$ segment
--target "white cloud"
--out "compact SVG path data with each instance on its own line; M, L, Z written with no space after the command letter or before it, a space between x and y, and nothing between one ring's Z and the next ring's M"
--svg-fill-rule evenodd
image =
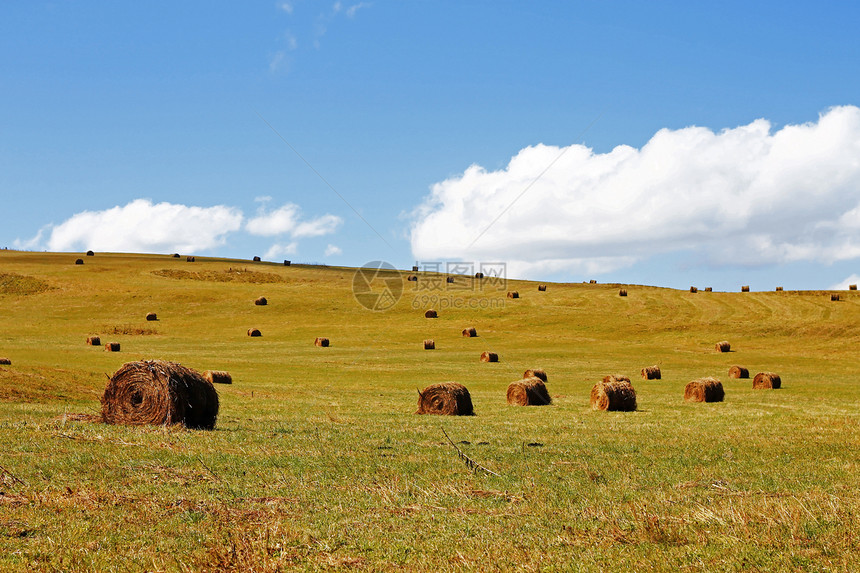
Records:
M329 256L338 255L342 254L342 249L333 244L329 244L325 250L325 256Z
M276 72L289 64L289 60L288 59L285 51L279 50L273 54L270 58L269 63L269 69L272 73Z
M629 266L656 254L686 250L710 265L755 265L808 260L829 262L860 257L860 110L854 106L831 108L814 123L787 126L773 133L769 122L762 120L716 133L701 127L659 130L641 150L623 145L601 155L580 144L562 148L538 145L521 150L502 171L488 171L475 164L461 175L436 184L416 213L410 236L413 254L419 260L507 261L509 275L531 276L548 269L596 273Z
M289 2L281 2L278 4L278 8L283 11L289 14L292 14L294 10L294 6L293 3Z
M856 274L851 275L840 282L830 286L825 290L848 290L849 285L857 285L860 281L860 275Z
M354 18L357 11L360 9L371 6L370 4L365 2L360 2L349 7L346 11L346 15L350 18Z
M300 221L301 211L297 205L288 203L273 211L269 212L262 211L255 217L246 222L246 230L253 235L264 236L271 236L288 234L293 238L303 238L320 236L333 233L343 221L340 217L328 214L317 218L306 221Z
M263 257L266 260L273 260L278 259L286 255L296 254L298 245L296 242L291 242L287 244L281 244L277 243L272 245L266 252Z
M85 211L74 215L66 221L56 226L49 226L50 233L45 244L41 244L41 236L46 229L40 230L35 242L52 251L66 251L90 249L104 251L131 252L198 252L224 244L227 235L240 229L243 218L241 211L232 207L222 206L204 207L188 206L163 202L155 204L145 199L137 199L124 206L119 206L101 211Z

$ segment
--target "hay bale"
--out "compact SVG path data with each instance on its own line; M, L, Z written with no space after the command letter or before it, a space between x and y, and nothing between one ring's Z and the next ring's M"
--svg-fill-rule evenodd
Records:
M104 345L104 347L105 351L110 352L120 352L121 350L121 346L119 342L109 342Z
M685 388L684 397L685 401L700 402L719 402L723 401L724 395L724 390L722 384L718 379L711 377L699 378L688 383Z
M194 256L188 256L187 258L186 256L186 261L189 262L195 262L195 260L196 260Z
M322 337L316 337L314 344L319 347L328 347L330 346L330 342L328 338Z
M715 344L715 349L719 352L721 353L730 352L731 348L731 344L727 341L721 341Z
M779 389L781 386L781 379L778 374L771 372L760 372L755 375L753 382L753 389Z
M86 256L94 256L94 252L92 250L88 250L86 253Z
M498 355L497 353L485 351L481 354L480 359L481 362L498 362Z
M418 272L419 268L418 266L412 266L412 272Z
M542 285L538 285L538 291L543 292L545 292L547 288L548 287L544 284L540 284Z
M775 289L776 292L781 292L783 291L783 287L781 286L777 286Z
M158 320L157 315L155 312L150 312L146 314L145 319L148 321L156 321Z
M267 297L262 296L255 299L254 304L257 306L266 306L268 302L266 298Z
M508 386L507 393L507 403L511 405L524 406L537 406L548 405L552 403L551 398L547 390L544 380L537 377L530 377L515 381Z
M646 367L641 370L641 375L643 379L651 380L654 379L661 379L661 370L658 365L654 365Z
M637 407L636 400L636 394L628 377L617 374L607 376L600 382L594 385L591 391L590 399L590 403L593 410L610 411L635 411Z
M435 341L431 339L425 339L423 343L425 351L426 350L430 350L435 349Z
M99 346L101 345L101 341L99 336L89 336L86 340L87 345L94 346Z
M248 329L247 333L249 337L262 337L261 332L259 329L253 328L249 328L251 329Z
M627 297L628 294L626 289L620 289L619 292L619 296L623 297Z
M180 254L176 253L175 253L171 256L174 258L180 258Z
M749 371L747 368L737 365L735 365L729 368L728 374L729 378L738 379L749 379Z
M713 291L712 287L707 287L703 290L706 292L711 292Z
M131 425L166 425L181 424L188 428L211 429L215 427L219 406L218 394L212 384L197 372L177 363L155 360L125 363L111 378L102 397L102 417L105 423Z
M471 327L464 329L462 332L462 336L465 337L476 337L479 335L478 334L475 327Z
M9 358L1 357L0 358L0 365L11 365L11 361Z
M261 262L261 258L258 256L254 256L253 258L253 262Z
M513 299L518 299L519 297L519 295L518 291L508 291L507 293L507 297Z
M431 384L419 393L418 408L415 414L450 415L475 415L469 391L461 384L454 382Z
M536 369L529 369L525 371L523 375L523 379L534 377L541 379L545 384L548 380L545 370L538 368Z
M446 283L454 283L455 281L454 277L448 276L450 277L446 277Z
M75 265L83 265L84 263L83 259L78 258L75 262Z
M697 293L698 291L697 287L691 285L689 293Z
M593 279L592 278L589 282L589 284L597 284L597 280Z
M291 266L291 261L289 260L284 260L283 263L284 266Z
M213 384L232 384L232 377L230 373L226 371L214 370L207 370L203 372L203 378L209 382Z
M849 286L849 290L854 291L858 290L857 288L857 284L852 284L850 285Z
M748 286L742 286L741 288L741 292L750 292L750 287Z
M830 295L830 300L833 301L840 301L840 295L835 293L834 293Z
M418 278L416 275L408 275L407 278L407 282L417 282Z
M483 279L484 277L484 273L480 272L478 272L475 274L475 278L479 279Z
M428 309L424 314L425 318L431 318L433 319L438 318L438 312L432 309Z

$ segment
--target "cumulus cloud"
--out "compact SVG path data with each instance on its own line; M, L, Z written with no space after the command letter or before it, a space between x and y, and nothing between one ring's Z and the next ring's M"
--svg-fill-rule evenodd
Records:
M344 220L336 215L327 214L317 218L305 221L300 220L301 211L298 205L288 203L279 208L269 212L260 211L257 216L246 222L246 230L253 235L264 236L289 235L293 238L302 238L315 237L333 233Z
M812 123L786 126L774 131L766 119L718 132L699 127L658 131L640 150L623 144L602 155L580 144L562 148L538 145L521 150L504 169L492 172L473 164L462 175L432 185L430 194L415 211L411 234L412 251L417 260L507 260L509 273L532 277L547 271L604 272L629 266L660 253L684 251L709 266L770 264L797 261L831 262L860 257L860 113L860 107L848 106L831 108Z
M331 244L330 244L326 247L325 252L325 256L329 256L338 255L342 254L342 249L335 245Z

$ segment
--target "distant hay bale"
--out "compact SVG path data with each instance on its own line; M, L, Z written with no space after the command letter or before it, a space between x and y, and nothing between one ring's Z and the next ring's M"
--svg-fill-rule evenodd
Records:
M258 329L254 328L250 328L249 330L248 328L247 335L250 337L261 337L261 331Z
M408 275L407 278L407 282L417 282L418 278L416 275Z
M833 301L840 301L840 295L835 293L834 293L830 295L830 300Z
M498 354L493 352L486 351L481 354L480 359L481 362L498 362Z
M781 379L778 374L771 372L758 372L753 379L753 389L779 389L781 386Z
M721 341L715 344L715 348L717 351L721 353L730 352L731 348L730 342L726 341Z
M475 415L470 394L466 387L456 382L446 382L429 385L423 391L419 391L418 408L415 414L448 415Z
M749 379L749 370L746 368L738 365L734 365L729 369L728 374L729 378L738 379Z
M330 346L330 342L328 338L322 337L316 337L314 344L319 347L328 347Z
M475 274L475 278L479 279L483 279L484 277L484 273L480 272L478 272Z
M690 293L697 293L698 291L697 287L693 286L691 286L689 290Z
M203 377L208 381L213 384L232 384L232 377L230 373L226 371L214 370L207 370L203 372Z
M649 380L656 379L661 379L661 370L658 365L654 365L646 367L641 370L641 374L642 378Z
M479 335L478 334L475 327L468 327L462 331L462 336L465 337L476 337Z
M603 380L595 384L591 391L590 402L592 410L609 411L635 411L637 407L635 391L627 376L617 374L613 375L605 376Z
M121 346L119 342L109 342L104 345L104 347L105 351L110 352L120 352L121 350Z
M84 263L83 259L78 258L75 262L76 265L83 265Z
M430 350L435 349L435 341L431 339L425 339L423 343L425 351L426 350Z
M428 309L424 314L425 318L431 318L433 319L438 318L438 314L436 310L430 309Z
M712 292L713 290L713 288L711 287L707 287L703 290L706 292Z
M544 292L547 290L547 286L545 284L542 284L538 285L538 291L543 292Z
M620 289L619 292L619 296L624 297L626 297L628 294L626 289Z
M138 425L166 425L181 424L188 428L199 429L214 429L219 409L218 394L212 384L197 372L177 363L154 360L125 363L111 378L102 397L102 419L109 424Z
M0 358L0 365L11 365L11 361L9 358L1 357Z
M418 266L412 266L412 272L418 272L419 268Z
M284 266L291 266L291 261L289 260L284 260L283 263Z
M89 336L86 340L87 345L94 346L99 346L101 345L101 341L99 336Z
M547 390L544 380L537 377L530 377L515 381L508 386L507 393L507 401L509 405L526 406L537 406L548 405L552 403L551 398Z
M253 258L253 262L261 262L261 258L258 256L254 256Z
M157 315L155 312L148 312L145 317L147 321L156 321L158 320Z
M187 258L186 256L186 261L189 262L195 262L196 260L194 256L188 256Z
M721 402L724 398L724 390L722 384L718 379L710 377L706 377L701 379L693 380L687 384L684 391L684 398L686 401L699 402Z
M748 286L742 286L741 288L741 292L750 292L750 287Z
M179 253L175 253L171 256L174 258L180 258L180 254Z
M855 291L859 289L857 289L857 284L852 284L850 285L849 286L849 290Z
M254 304L257 306L266 306L268 302L266 298L267 297L261 296L256 299L255 298Z
M543 382L547 382L548 378L546 372L542 369L539 368L535 369L529 369L525 371L523 375L523 379L534 377L541 379Z
M593 279L592 278L589 282L589 284L597 284L597 280Z
M89 249L86 253L86 256L94 256L94 251L90 250Z
M781 286L777 286L775 289L776 292L781 292L783 291L783 287Z
M446 277L446 283L454 283L455 281L454 277L448 276L450 277Z
M513 299L518 299L519 297L519 295L518 291L508 291L507 293L507 297Z

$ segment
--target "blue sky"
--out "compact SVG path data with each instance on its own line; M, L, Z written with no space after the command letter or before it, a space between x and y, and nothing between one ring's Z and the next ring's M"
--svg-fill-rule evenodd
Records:
M577 282L588 279L673 286L824 288L854 281L860 270L860 109L860 44L856 32L860 9L855 3L727 2L318 2L309 0L252 2L12 2L0 5L0 184L5 216L0 231L0 247L54 250L173 252L248 258L252 256L354 266L380 258L406 269L417 260L506 261L513 276Z

